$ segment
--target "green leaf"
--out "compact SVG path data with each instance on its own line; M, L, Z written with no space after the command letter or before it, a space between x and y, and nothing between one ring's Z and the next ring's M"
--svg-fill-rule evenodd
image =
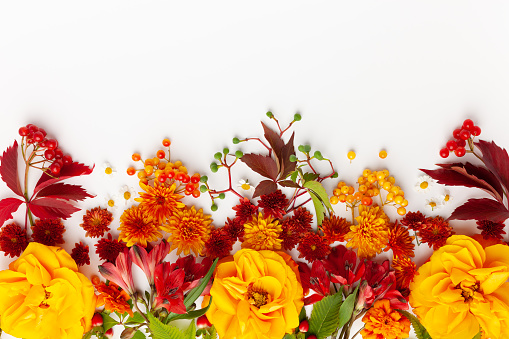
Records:
M315 214L317 218L317 225L319 226L321 225L324 218L325 213L325 209L323 205L321 200L313 193L315 192L310 191L310 195L314 206L315 208Z
M332 207L330 203L329 198L324 187L323 188L322 184L316 181L309 181L304 184L304 188L305 187L313 191L322 201L326 207L331 211Z
M473 339L481 339L482 335L482 333L480 330L479 333L475 335Z
M203 336L203 339L217 339L217 332L214 326L215 325L212 325L209 330L208 333Z
M314 305L309 322L309 329L308 333L316 335L318 339L323 339L329 336L337 329L339 320L338 316L342 301L342 293L336 293L336 294L325 297Z
M140 324L144 322L145 322L145 320L142 315L138 312L135 312L133 315L133 317L129 317L125 324L129 325L134 324Z
M203 277L201 283L187 294L184 299L184 304L187 308L191 306L198 298L204 290L206 287L211 278L217 264L218 258L216 258L209 270L207 274Z
M290 177L291 180L296 183L297 181L298 171L294 171L294 173L293 171Z
M152 339L186 339L184 333L179 329L174 326L170 325L166 325L161 322L150 313L148 313L147 316L149 320L149 328L152 334Z
M349 321L352 315L354 309L357 293L359 286L357 286L353 293L350 294L345 300L341 306L339 312L339 322L338 327L341 328Z
M88 331L90 332L85 333L82 338L83 339L90 339L92 336L92 331ZM0 328L0 336L2 332Z
M318 179L319 175L314 173L305 173L303 178L305 182L312 181L314 181L317 177Z
M282 338L285 339L296 339L296 336L293 334L284 334L286 335Z
M409 319L414 329L414 331L418 339L431 339L431 337L425 328L420 322L417 317L410 313L406 311L401 310L397 310L408 319Z
M132 338L133 339L146 339L146 335L140 330L138 330L134 335Z
M102 313L101 313L103 320L103 325L104 331L106 331L118 324L118 321L115 320L110 316L106 313L104 312Z
M184 332L184 338L187 339L195 339L196 337L196 325L194 320L192 320L190 325Z
M186 314L179 314L171 313L167 318L167 323L170 321L180 319L194 319L199 317L203 315L207 312L211 305L212 299L212 295L210 298L209 304L204 308L198 310L190 311Z
M302 321L307 319L307 316L306 311L304 306L303 306L300 312L299 317L299 323L302 322Z

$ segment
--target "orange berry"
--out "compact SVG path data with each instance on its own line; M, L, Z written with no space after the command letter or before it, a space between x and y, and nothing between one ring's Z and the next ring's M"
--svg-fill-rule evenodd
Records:
M331 196L330 199L330 203L334 205L336 205L339 201L338 197L336 196Z
M148 184L148 180L145 178L141 179L140 178L140 183L144 183L142 184L146 185Z
M366 185L360 185L358 191L359 189L359 192L363 193L367 193L366 192L368 189Z
M339 183L338 181L337 188L340 188L346 185L347 184L343 181L340 181Z
M371 170L367 169L364 170L362 175L367 178L371 173Z
M402 203L401 202L401 207L406 207L408 204L408 200L404 199Z
M387 156L387 152L384 150L383 150L379 152L379 156L381 159L385 159Z
M153 172L154 168L152 167L154 166L148 165L146 166L145 167L145 172L147 176L150 176Z
M373 187L373 194L374 196L378 196L380 193L379 189L375 187L374 189Z
M175 172L174 170L168 167L167 166L167 170L169 168L169 169L167 172L165 169L165 173L168 178L171 179L175 177Z
M141 158L140 154L136 153L135 152L132 156L132 160L134 161L138 161L142 159Z
M339 201L344 203L345 202L347 198L345 194L343 194L338 197Z
M397 209L397 213L400 215L405 215L406 213L406 209L404 207L400 207Z
M165 173L163 172L165 171L157 169L154 173L154 174L156 178L160 176L160 175Z
M181 161L177 161L172 165L176 168L180 168L178 167L182 166L182 162Z
M186 167L184 166L179 166L178 170L184 173L187 173L188 172Z
M164 170L166 167L167 163L164 161L160 161L158 165L158 168L162 170Z
M352 160L355 159L356 155L357 154L353 151L349 151L347 154L348 159Z
M139 172L138 173L137 175L139 179L143 179L146 178L147 175L145 171L143 170Z
M187 196L192 194L192 190L191 192L187 190L185 190L185 195Z
M354 195L354 199L359 201L362 200L363 196L364 195L360 192L356 192Z
M391 176L391 177L388 178L388 180L393 186L395 183L395 178Z
M158 165L160 161L161 160L157 157L154 157L152 160L152 165Z
M366 206L370 206L373 202L372 198L370 197L364 197L362 200L362 204Z
M199 190L197 189L192 192L192 196L195 198L198 198L200 195L201 194Z
M383 189L386 189L384 190L389 191L391 189L392 185L390 182L386 181L385 181L383 185Z
M353 195L349 195L346 197L346 201L349 203L353 203L354 201L355 200Z
M376 176L378 180L382 180L385 179L385 175L382 171L378 171Z
M165 158L165 154L164 150L158 150L156 154L156 156L160 159L161 159Z
M171 145L171 141L169 139L165 138L162 142L163 146L168 147Z
M95 275L93 275L91 279L92 284L97 285L101 283L99 282L101 282L99 277Z
M345 186L347 185L341 187L341 193L346 194L350 193L349 192L349 186Z
M367 182L365 181L367 181L365 177L361 176L358 178L358 183L362 185L363 184Z
M373 197L374 195L374 190L372 189L368 189L365 194L365 195L369 197Z
M389 171L386 169L385 169L382 171L387 179L388 175L389 177Z
M152 165L153 165L153 160L151 159L146 159L144 163L145 166Z
M394 199L394 194L392 193L388 193L386 197L386 200L390 202L392 202Z
M185 173L178 171L180 172L176 172L175 175L175 180L179 181L183 181L185 177Z
M395 195L397 195L399 192L399 188L398 186L394 186L391 188L391 192Z
M373 174L369 174L367 178L368 182L373 183L376 181L377 181L377 179L375 175Z
M349 186L348 194L354 194L355 190L353 186Z
M333 190L333 195L337 197L339 197L341 194L341 189L337 188Z
M394 197L394 202L399 205L401 205L404 199L402 196L399 195Z
M136 171L133 167L129 167L127 170L127 174L130 176L133 176L136 172Z

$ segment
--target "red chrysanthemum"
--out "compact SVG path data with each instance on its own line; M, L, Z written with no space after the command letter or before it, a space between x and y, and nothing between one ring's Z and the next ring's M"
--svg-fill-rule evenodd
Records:
M223 258L229 255L231 251L236 240L227 232L222 230L222 228L211 230L209 239L205 243L205 250L206 256L212 259L219 258Z
M327 255L329 254L331 249L323 237L313 232L309 232L303 236L301 240L297 249L299 252L299 258L304 258L310 263L316 260L324 260Z
M408 227L410 230L417 231L424 225L422 224L426 224L426 220L427 218L419 211L415 212L408 212L406 215L400 222L402 225Z
M119 253L121 253L127 248L126 243L120 242L116 239L112 239L112 236L109 232L108 238L104 238L100 239L96 245L96 252L101 260L105 260L109 262L114 263Z
M271 216L277 219L282 219L284 214L286 213L285 210L288 204L288 200L285 195L280 191L282 190L278 190L274 192L266 195L262 195L258 203L258 207L263 208L263 213L265 217Z
M35 225L31 227L32 231L32 237L34 241L48 246L55 246L58 244L64 244L63 235L65 231L65 227L62 223L61 219L40 219L35 221Z
M15 223L11 223L3 227L0 231L0 250L4 252L12 258L20 255L25 249L28 245L28 238L25 230L20 227Z
M76 243L74 248L72 249L71 256L74 260L78 266L89 265L90 265L89 249L89 245L84 245L81 241L80 243Z
M240 203L232 208L236 211L236 218L240 224L244 224L252 219L253 215L257 215L258 213L257 214L258 207L251 203L249 199L245 198L243 198L239 199Z
M384 251L389 251L387 250L392 249L394 257L414 257L414 251L415 245L413 244L414 236L410 236L408 229L404 227L396 221L396 224L390 226L389 232L388 245Z
M455 233L449 223L442 218L437 216L433 218L427 218L425 224L420 228L419 235L421 239L421 242L426 243L435 250L445 245L447 239Z
M97 207L87 211L83 217L83 223L79 225L86 231L86 236L93 238L98 238L103 236L106 231L109 231L109 226L113 220L112 213L100 207Z
M346 220L345 218L341 218L333 215L329 218L324 218L322 225L318 228L323 232L323 236L330 245L336 241L342 242L345 241L345 236L350 230L351 223Z
M312 223L313 218L310 212L305 208L301 207L293 211L294 215L290 218L295 227L295 228L304 233L305 232L312 231L311 223Z
M235 241L242 238L244 234L244 224L242 223L236 218L232 219L228 218L225 224L222 229L222 231L228 233L234 240Z
M278 238L282 240L281 246L286 250L292 250L299 242L303 238L304 233L300 232L300 229L297 223L296 223L290 218L284 219L281 226L282 230Z
M413 280L417 270L416 265L410 258L406 257L402 257L398 258L394 258L392 262L392 266L395 272L396 281L396 285L398 290L404 290L408 289L409 285Z
M475 222L478 224L477 228L481 230L481 234L483 238L488 239L492 238L499 239L503 239L503 234L507 234L504 230L505 224L501 222L495 222L488 220L483 220Z

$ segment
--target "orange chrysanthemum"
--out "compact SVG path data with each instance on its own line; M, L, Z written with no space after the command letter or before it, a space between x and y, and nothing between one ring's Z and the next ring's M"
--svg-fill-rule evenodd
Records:
M413 280L416 273L416 265L410 258L406 257L401 257L397 258L395 257L392 262L392 266L395 271L397 289L407 289L409 285Z
M341 218L333 215L329 218L325 218L323 221L321 226L318 226L323 233L324 239L330 244L336 241L340 241L341 242L345 241L345 236L350 230L351 223L346 220L345 218Z
M398 222L390 227L388 241L388 246L385 251L392 249L394 257L414 257L414 249L415 245L413 244L414 236L410 236L408 229L404 227Z
M127 301L130 299L130 298L127 292L119 288L117 285L110 281L108 286L102 282L94 286L99 294L97 301L97 306L101 306L104 305L106 310L112 312L116 311L120 314L124 314L126 312L131 316L133 316L133 313Z
M410 321L399 312L391 309L389 299L377 300L374 305L364 316L362 320L365 324L364 329L360 332L363 339L397 339L406 338L409 336L410 326Z
M419 232L419 235L421 239L421 242L426 243L436 251L441 247L444 246L448 238L455 234L455 233L449 223L441 217L438 216L433 218L426 218L426 224L422 226Z
M197 255L200 255L204 249L205 243L209 238L212 229L210 215L204 215L202 209L196 210L194 206L187 208L177 210L164 226L160 228L170 234L168 240L171 244L170 252L177 247L177 256L183 251L186 256L192 251Z
M125 210L120 218L121 223L119 228L120 232L118 239L127 243L126 245L129 247L137 243L146 248L147 242L154 241L163 236L158 230L158 226L155 219L153 218L151 214L146 213L143 209L138 206L134 206Z
M346 239L348 239L347 247L353 248L357 248L357 255L361 258L370 258L381 252L387 244L389 235L389 220L381 208L375 205L369 208L362 205L359 208L360 215L355 220L359 223L356 225L352 225L350 232L346 235Z
M97 207L90 210L87 210L86 213L83 217L83 223L79 225L86 231L86 236L93 238L99 237L103 236L105 232L109 230L109 226L113 220L112 213L100 207Z
M259 213L258 217L253 217L253 219L244 225L244 241L241 246L243 248L248 248L258 250L277 250L281 249L282 239L279 239L279 236L282 231L282 228L278 220L273 219L271 216L264 217L263 213Z
M143 209L145 213L149 214L160 224L164 223L169 218L177 211L185 207L185 205L180 201L184 196L175 193L176 185L172 184L170 187L156 182L154 186L146 185L140 182L140 187L146 192L140 192L140 197L134 200L140 203L139 207Z

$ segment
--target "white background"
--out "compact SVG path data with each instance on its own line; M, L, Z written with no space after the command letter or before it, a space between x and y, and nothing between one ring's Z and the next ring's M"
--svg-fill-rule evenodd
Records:
M106 196L116 194L122 185L137 186L136 180L124 174L132 153L137 150L145 157L155 153L164 137L171 137L173 158L182 160L190 170L208 174L219 186L226 178L220 174L210 176L208 168L214 153L231 144L231 137L262 136L259 120L267 121L265 111L272 110L284 125L297 112L302 113L302 121L295 125L296 144L308 143L333 160L341 178L352 184L365 166L374 169L388 168L405 190L410 210L424 209L425 199L440 195L444 189L437 187L427 196L413 191L420 168L430 168L439 161L438 151L466 117L472 118L483 130L481 137L508 146L509 32L509 3L502 1L444 1L272 2L190 2L183 4L152 1L18 2L0 3L0 149L12 145L20 126L34 122L60 141L61 148L79 161L96 165L97 172L88 177L73 181L82 184L97 197L79 205L84 209L103 204ZM66 222L65 249L70 250L75 242L83 240L93 248L94 241L85 237L79 225L83 212L79 212ZM428 214L448 216L452 209L466 200L465 194L482 195L473 190L450 190L455 197L452 205ZM231 216L233 199L223 203L214 218L220 227L226 216ZM119 171L114 179L104 178L99 171L106 160ZM455 222L458 233L472 234L475 228L471 222ZM256 182L260 179L240 166L238 176ZM417 263L424 262L430 252L421 246L418 251ZM200 198L195 204L209 212L210 201ZM10 190L1 182L0 198L10 197ZM350 164L346 157L348 150L357 151L357 158ZM382 161L377 155L382 148L387 150L389 157ZM0 257L0 269L7 268L9 260ZM89 276L96 270L90 266L82 271ZM16 213L15 219L22 224L24 215ZM112 227L118 227L119 209ZM327 183L329 193L337 181ZM337 213L344 210L337 204Z

